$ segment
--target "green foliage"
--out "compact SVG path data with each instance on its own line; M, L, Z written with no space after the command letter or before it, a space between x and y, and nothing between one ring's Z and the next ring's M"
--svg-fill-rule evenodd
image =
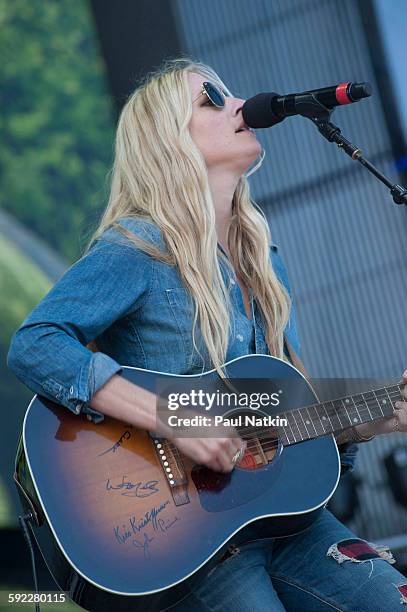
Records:
M0 236L0 406L5 419L1 431L2 435L0 459L0 528L16 522L16 514L12 508L11 495L15 493L11 478L12 462L14 457L18 431L20 427L24 411L33 395L33 393L17 380L10 370L6 366L6 358L12 334L19 327L26 316L50 289L51 283L15 246Z
M104 67L95 35L90 5L86 0L0 0L0 188L0 207L8 211L69 261L76 260L104 205L107 173L111 164L113 138L113 111L105 82ZM19 507L11 477L15 447L24 412L33 393L17 380L5 364L11 335L50 288L51 284L36 266L0 235L0 406L4 415L0 459L0 526L15 524Z
M20 384L6 367L6 357L12 334L21 324L24 319L50 288L51 284L38 269L10 243L0 236L0 313L1 318L0 333L0 396L2 406L24 405L32 393L27 390Z
M9 343L11 332L18 328L26 316L50 289L51 283L15 246L0 236L0 311L2 324L0 328L0 344L5 345Z
M105 82L104 68L93 27L89 3L82 0L47 2L40 0L0 0L0 57L0 78L2 85L0 96L1 115L0 122L0 159L1 177L0 206L9 211L70 261L76 259L89 232L95 224L105 200L106 177L112 160L113 126L113 113Z

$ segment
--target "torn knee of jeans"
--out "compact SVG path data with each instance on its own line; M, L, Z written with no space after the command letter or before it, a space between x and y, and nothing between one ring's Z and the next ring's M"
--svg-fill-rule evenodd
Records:
M361 563L375 559L383 559L392 564L396 562L388 547L376 545L357 538L353 538L340 541L330 546L326 555L332 557L340 564L346 561Z
M401 596L400 600L400 604L407 604L407 584L402 584L404 585L394 585L397 589L399 593Z

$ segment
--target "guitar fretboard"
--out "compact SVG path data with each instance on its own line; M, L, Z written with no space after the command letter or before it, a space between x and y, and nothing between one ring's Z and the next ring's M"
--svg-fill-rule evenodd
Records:
M338 399L292 410L284 414L288 422L286 426L280 427L279 431L283 445L288 445L329 434L336 433L353 426L382 419L392 414L394 410L394 403L401 399L400 386L396 384L388 387L348 396Z

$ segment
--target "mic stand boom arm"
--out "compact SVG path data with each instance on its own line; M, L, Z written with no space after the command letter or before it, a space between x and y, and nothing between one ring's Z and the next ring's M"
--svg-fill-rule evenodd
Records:
M383 183L388 187L395 203L398 204L407 204L407 189L397 184L393 183L369 161L362 156L362 151L342 136L340 128L331 122L329 120L333 111L323 105L312 95L301 101L301 106L299 114L311 120L317 127L320 133L330 142L334 143L354 160L358 161Z

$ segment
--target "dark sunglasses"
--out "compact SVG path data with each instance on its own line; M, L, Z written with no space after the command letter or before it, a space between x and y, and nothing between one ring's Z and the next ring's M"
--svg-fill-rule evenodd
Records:
M209 82L203 82L201 91L200 95L205 94L211 103L216 107L221 108L225 106L225 94L218 87L213 84Z

